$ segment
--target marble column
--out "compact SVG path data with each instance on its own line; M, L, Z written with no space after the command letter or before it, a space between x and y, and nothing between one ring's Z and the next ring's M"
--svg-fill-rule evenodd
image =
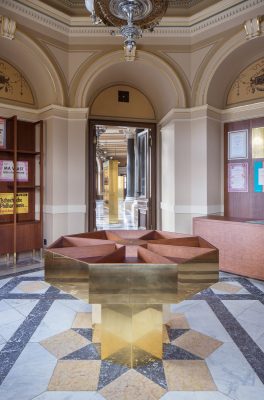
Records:
M135 193L135 154L134 145L135 129L128 129L126 133L127 141L127 190L125 203L125 207L127 210L131 210L131 207L134 201Z

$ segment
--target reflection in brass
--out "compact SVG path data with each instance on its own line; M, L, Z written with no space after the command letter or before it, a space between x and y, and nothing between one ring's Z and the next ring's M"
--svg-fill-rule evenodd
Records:
M102 305L101 338L101 358L113 361L119 360L119 363L125 364L132 368L136 363L137 365L142 361L138 358L138 354L144 354L144 362L146 362L146 352L149 356L149 360L154 357L162 359L162 305L152 305L116 304L114 305Z
M162 305L176 303L190 297L218 281L218 250L204 240L196 237L191 237L175 239L172 246L171 239L161 244L162 231L159 234L158 245L155 245L155 234L148 233L149 240L142 240L137 236L128 239L124 230L115 241L123 244L127 240L128 244L140 249L144 248L137 263L114 263L113 249L110 249L109 257L110 263L105 262L107 258L105 254L105 237L104 241L104 263L100 263L100 257L97 258L97 263L88 263L89 253L84 258L85 248L84 233L79 244L80 251L74 246L74 257L69 257L72 248L68 247L66 256L57 248L59 243L63 247L64 240L58 241L45 252L45 280L52 285L92 304L102 304L101 317L100 308L96 307L96 314L93 319L97 324L101 319L101 339L102 359L108 360L133 367L147 363L156 359L162 359ZM153 259L153 263L144 263L144 256ZM159 259L165 260L163 264L154 264ZM152 242L147 250L148 242ZM75 257L79 252L80 258ZM190 247L190 238L193 242ZM78 234L73 236L78 239ZM143 231L142 236L147 234Z

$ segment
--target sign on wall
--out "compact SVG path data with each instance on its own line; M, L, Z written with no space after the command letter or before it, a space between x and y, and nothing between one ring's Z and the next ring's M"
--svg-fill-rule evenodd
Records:
M13 214L14 210L14 194L12 193L0 193L0 215L9 215ZM17 193L16 198L16 213L21 214L28 213L28 193Z
M243 159L248 157L248 130L244 129L246 130L230 131L228 133L228 158L229 160L234 159Z
M14 181L14 164L12 160L0 160L0 181ZM17 161L17 181L22 182L28 182L28 161Z
M264 192L264 161L254 161L254 192Z
M248 163L229 163L228 166L228 192L248 192Z

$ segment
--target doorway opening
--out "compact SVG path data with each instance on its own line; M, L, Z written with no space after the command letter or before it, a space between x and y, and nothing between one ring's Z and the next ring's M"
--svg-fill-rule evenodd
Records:
M89 156L90 161L89 186L89 214L90 230L116 230L155 229L156 198L155 189L156 171L155 167L156 163L155 135L156 131L154 124L131 123L94 120L90 121L89 142L90 147Z

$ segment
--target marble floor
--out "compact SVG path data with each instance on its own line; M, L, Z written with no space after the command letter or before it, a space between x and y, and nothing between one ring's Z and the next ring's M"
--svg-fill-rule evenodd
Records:
M43 271L40 264L35 264L35 270L0 277L0 399L7 400L156 400L264 400L264 282L221 273L221 281L190 299L170 306L170 314L168 322L164 327L163 360L153 358L147 365L139 365L132 369L110 362L100 360L100 325L91 325L91 306L43 282Z
M125 209L123 200L119 199L118 202L118 217L115 223L109 223L109 209L103 200L96 200L96 224L97 230L103 230L110 229L114 230L118 229L133 230L138 229L133 220L131 212Z

